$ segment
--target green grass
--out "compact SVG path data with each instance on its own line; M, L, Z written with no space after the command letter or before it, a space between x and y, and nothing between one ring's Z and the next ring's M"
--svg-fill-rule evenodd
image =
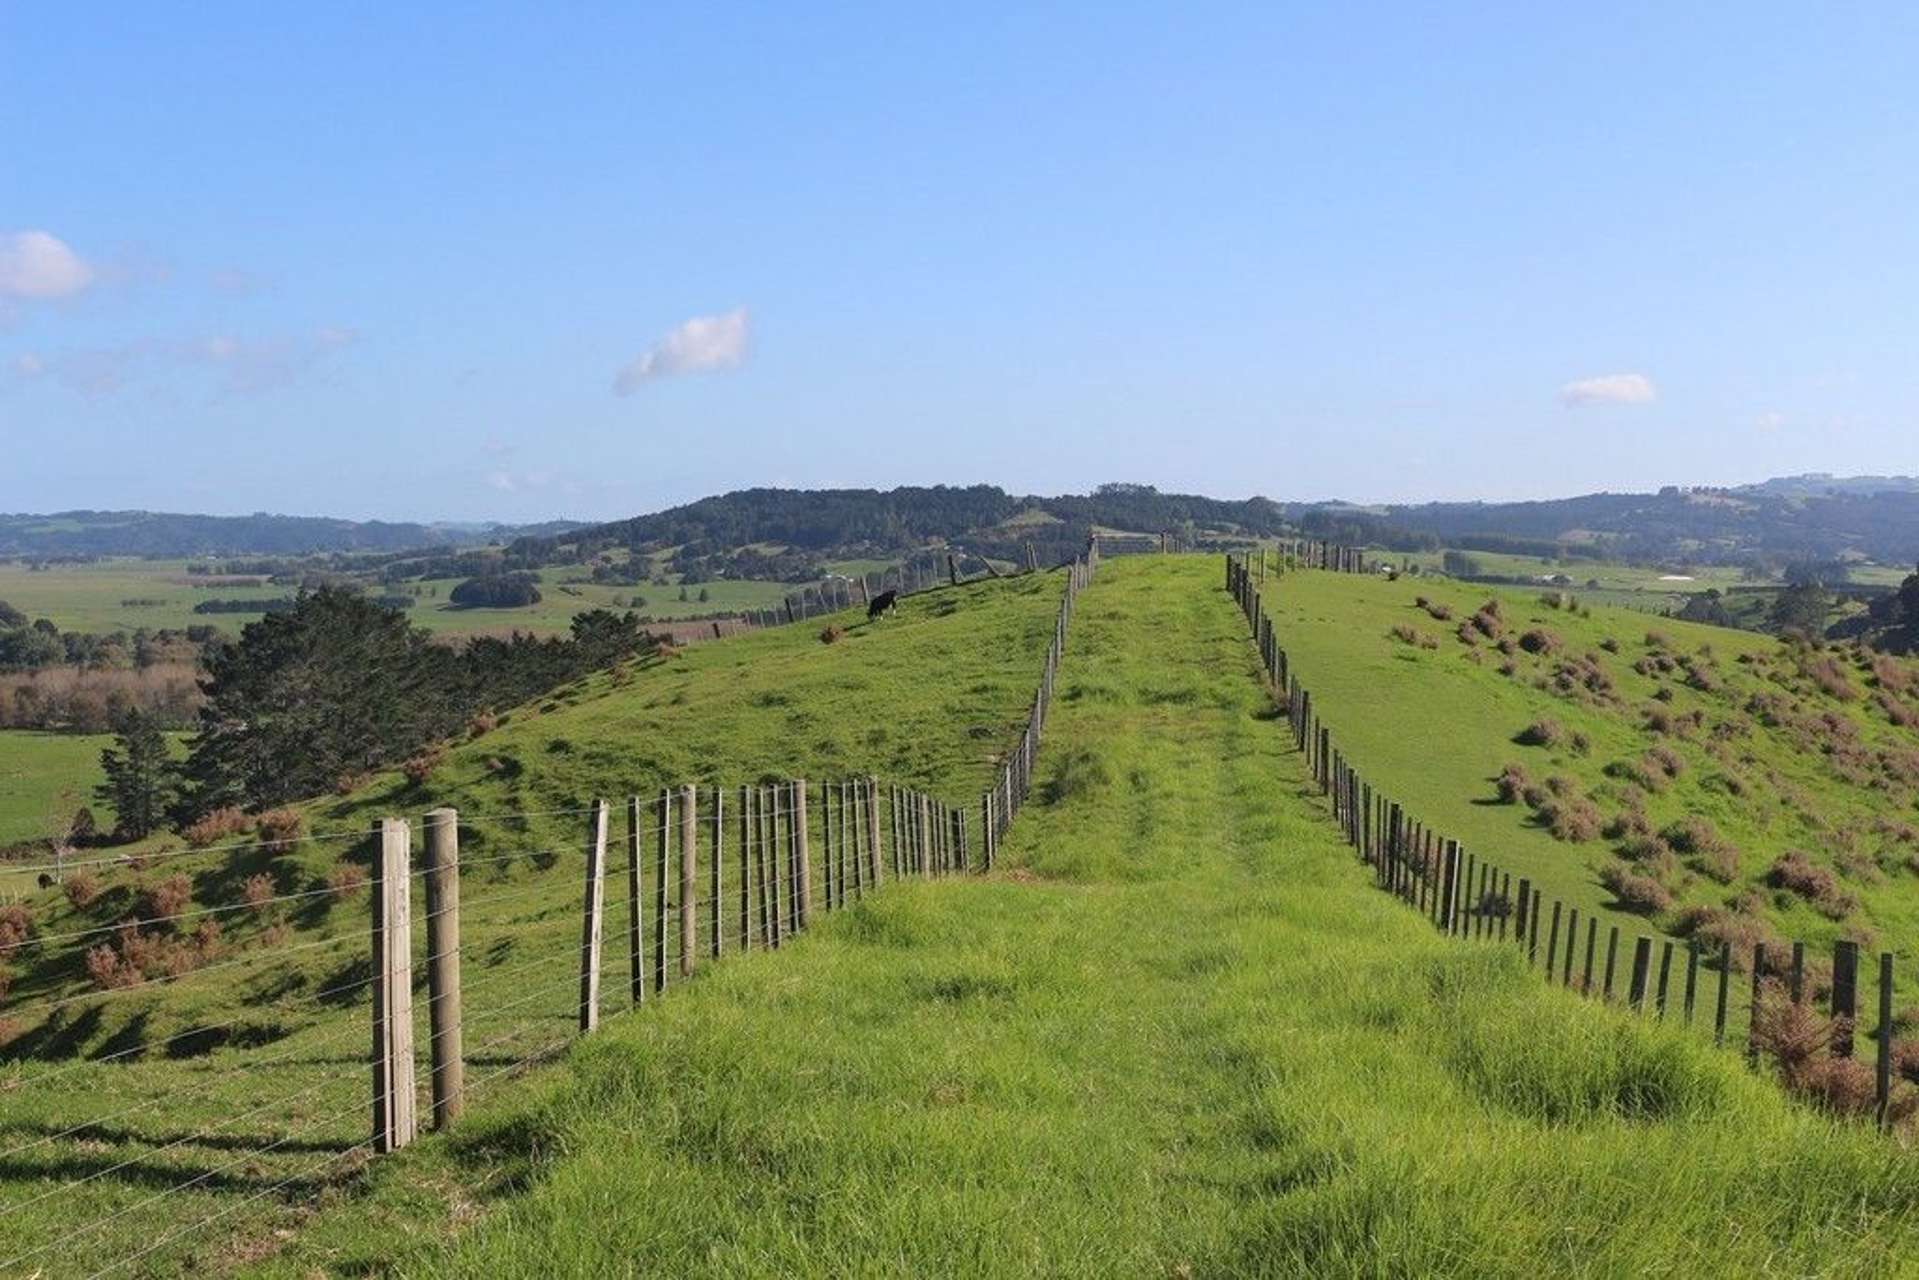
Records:
M1898 772L1911 767L1919 741L1877 707L1870 677L1843 651L1838 660L1855 695L1839 701L1797 672L1791 652L1773 638L1594 607L1588 616L1545 606L1536 592L1414 579L1296 573L1270 582L1263 595L1281 643L1345 754L1369 781L1429 826L1586 913L1614 902L1597 878L1621 842L1601 838L1573 844L1554 839L1525 806L1496 804L1493 780L1507 762L1521 764L1536 781L1555 775L1573 780L1608 819L1637 800L1656 829L1687 816L1705 817L1740 850L1738 875L1722 885L1690 866L1668 877L1679 906L1723 904L1740 896L1790 936L1818 942L1848 933L1909 955L1919 930L1915 780ZM1774 859L1791 849L1833 868L1858 907L1838 922L1762 882ZM1460 623L1491 597L1499 599L1511 635L1542 627L1559 636L1564 648L1554 656L1512 655L1514 675L1500 674L1506 657L1483 643L1471 651L1454 634ZM1684 771L1659 794L1645 794L1607 769L1637 759L1657 745L1677 753ZM1566 657L1588 660L1614 684L1610 697L1564 696L1542 686ZM1716 689L1691 688L1684 670L1643 676L1634 666L1651 655L1649 631L1669 637L1665 651L1699 663ZM1518 746L1514 736L1540 717L1558 721L1568 737L1557 747ZM1657 733L1646 718L1654 711L1703 717L1701 728ZM1776 699L1787 724L1769 725L1751 704L1753 697ZM1857 747L1833 753L1825 715L1846 729ZM1433 650L1409 645L1389 634L1396 625L1438 640ZM1436 621L1414 605L1420 595L1453 609L1451 621ZM1582 754L1571 740L1576 733L1590 742Z
M827 646L812 627L775 629L640 662L511 711L500 728L454 748L424 786L387 774L351 794L302 806L314 833L285 854L250 848L182 854L178 840L150 841L138 851L161 862L94 869L104 882L99 900L77 909L59 889L28 896L36 940L11 958L12 988L0 1010L0 1270L86 1275L184 1223L226 1213L183 1253L168 1249L140 1266L155 1275L223 1268L307 1217L315 1204L353 1197L367 1129L367 892L330 893L327 876L368 862L371 822L453 803L462 813L468 1072L482 1094L512 1087L519 1061L565 1044L575 1015L584 805L696 780L721 784L873 773L965 802L983 789L1023 723L1063 583L1053 574L925 593L876 624L844 615L845 638ZM191 876L195 907L219 907L225 951L203 970L105 996L92 993L81 956L131 910L136 891L178 868ZM626 989L623 874L609 887L608 1006ZM259 910L229 911L248 876L265 874L284 901ZM68 1242L60 1237L93 1221L102 1225ZM188 1192L149 1199L196 1178ZM615 819L615 859L626 832Z
M787 952L728 962L660 1006L614 1021L561 1065L488 1102L458 1130L375 1168L366 1197L321 1215L261 1268L272 1275L371 1270L412 1276L674 1274L1525 1276L1911 1274L1919 1248L1919 1168L1902 1146L1790 1105L1729 1055L1540 985L1507 947L1447 941L1369 884L1313 799L1257 679L1252 654L1210 559L1110 561L1079 607L1035 794L993 878L900 886L824 923Z
M77 808L94 805L92 790L102 779L99 763L100 750L112 744L112 735L73 735L12 730L0 731L0 846L48 836L56 831L65 832Z

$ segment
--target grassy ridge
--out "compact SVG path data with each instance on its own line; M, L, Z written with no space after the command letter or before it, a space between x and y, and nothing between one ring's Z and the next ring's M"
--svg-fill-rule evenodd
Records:
M1894 692L1856 654L1795 650L1771 638L1594 607L1576 612L1544 605L1538 593L1427 580L1298 573L1269 583L1263 595L1280 643L1354 766L1418 818L1583 911L1621 906L1599 877L1634 851L1633 870L1662 879L1673 900L1654 922L1680 926L1688 907L1716 910L1815 943L1843 936L1910 955L1919 932L1919 736L1890 717L1916 709L1912 691ZM1590 830L1562 840L1527 803L1498 804L1494 780L1508 763L1520 765L1537 784L1558 776L1607 824L1636 809L1655 838L1683 819L1704 819L1726 848L1717 864L1669 840L1671 856L1624 833ZM1499 600L1506 635L1548 631L1557 645L1550 653L1500 652L1484 637L1469 647L1454 634L1489 598ZM1833 876L1833 893L1823 901L1767 883L1774 862L1794 850ZM1551 745L1521 745L1515 736L1542 718L1556 722L1563 735ZM1670 753L1680 772L1646 768L1650 752ZM1420 596L1452 612L1443 622L1415 605ZM1578 678L1559 688L1555 675L1570 664ZM1392 633L1406 627L1431 648Z
M151 867L99 867L100 898L82 908L56 890L29 897L35 940L11 958L14 980L0 1013L0 1273L85 1274L203 1218L229 1214L141 1265L157 1275L226 1268L253 1255L325 1203L353 1196L367 1132L367 892L330 890L328 876L366 864L371 820L451 803L461 808L468 1071L481 1096L517 1079L519 1060L569 1043L576 1009L583 804L694 780L728 783L864 772L937 788L957 802L977 794L1022 724L1057 608L1061 577L1043 575L923 594L877 624L842 616L845 637L828 646L813 628L783 628L688 650L583 681L540 704L513 710L495 730L455 748L422 786L395 774L302 807L315 832L284 853L248 848L192 854L150 843ZM190 876L194 909L221 907L222 951L203 969L103 996L92 992L82 955L132 909L137 893L178 868ZM626 989L623 876L609 890L608 1009ZM282 901L232 913L250 875L266 875ZM426 1047L424 992L417 995L418 1044ZM416 965L426 938L416 926Z
M901 887L826 922L787 954L728 965L645 1017L619 1020L536 1086L486 1108L463 1130L378 1169L370 1201L318 1220L267 1271L386 1269L410 1275L792 1274L1490 1276L1661 1274L1905 1275L1919 1246L1919 1168L1900 1147L1793 1107L1729 1056L1541 986L1504 947L1448 941L1370 885L1315 803L1261 688L1250 648L1210 559L1109 561L1078 608L1036 796L1006 845L1007 869L990 879ZM389 1262L396 1237L415 1247Z

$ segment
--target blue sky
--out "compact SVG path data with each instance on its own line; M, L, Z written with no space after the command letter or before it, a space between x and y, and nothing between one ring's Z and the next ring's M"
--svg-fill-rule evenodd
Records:
M1794 471L1919 472L1919 20L1910 6L1171 5L995 6L59 6L0 3L0 510L106 507L426 518L618 517L736 486L990 482L1048 493L1124 478L1217 494L1367 500L1527 496L1754 479Z

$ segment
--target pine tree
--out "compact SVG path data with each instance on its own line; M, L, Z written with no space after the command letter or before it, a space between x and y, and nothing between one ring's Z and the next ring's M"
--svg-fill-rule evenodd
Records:
M95 789L95 797L109 804L116 814L116 833L124 839L141 839L156 830L174 799L179 783L179 765L169 754L166 740L151 717L135 709L123 718L114 746L101 752L101 764L106 780Z

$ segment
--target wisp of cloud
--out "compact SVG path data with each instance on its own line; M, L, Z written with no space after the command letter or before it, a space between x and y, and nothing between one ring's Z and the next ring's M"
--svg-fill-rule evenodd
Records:
M720 315L695 317L680 324L621 369L612 384L616 395L629 395L653 379L687 373L716 371L736 367L744 360L749 333L748 311L743 307Z

